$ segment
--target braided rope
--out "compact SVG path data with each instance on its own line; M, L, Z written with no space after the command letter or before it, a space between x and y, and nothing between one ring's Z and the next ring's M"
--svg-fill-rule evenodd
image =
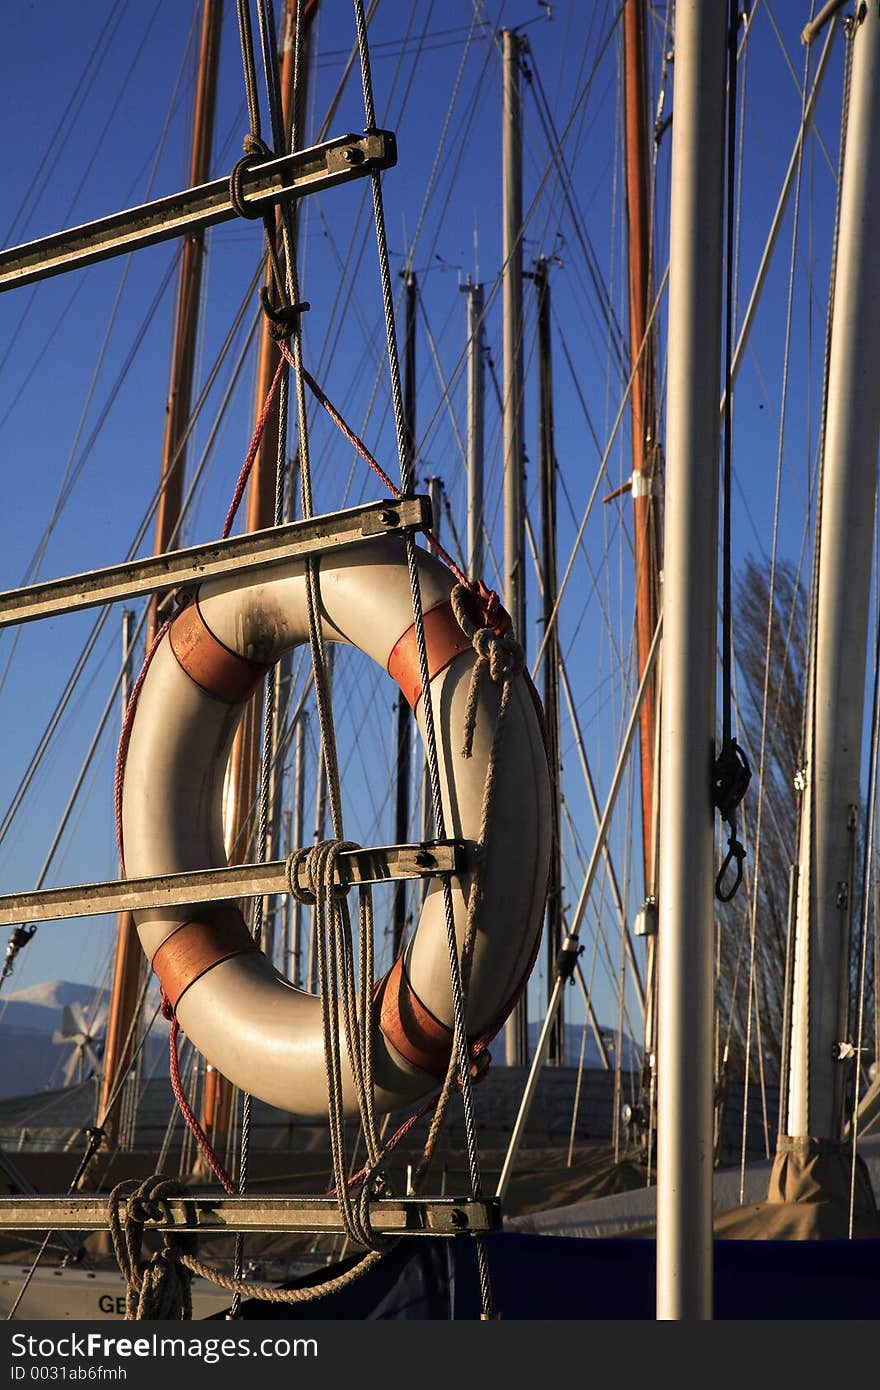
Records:
M346 841L323 841L313 847L299 850L287 858L287 875L291 893L297 901L314 905L328 1100L328 1109L335 1194L348 1238L372 1250L387 1249L389 1241L374 1234L369 1215L369 1197L386 1188L381 1166L383 1154L375 1116L372 987L374 961L372 895L367 884L359 888L359 943L358 978L355 982L354 946L346 893L339 880L339 854L358 847ZM342 1026L367 1153L367 1162L358 1177L360 1193L354 1197L346 1157L342 1055L340 1043L340 1001L342 1012ZM299 875L302 870L307 887L299 888Z
M170 1074L172 1089L179 1108L185 1122L196 1140L197 1144L220 1184L229 1196L236 1195L237 1190L235 1184L222 1164L194 1113L185 1095L179 1072L179 1062L177 1046L177 1040L180 1029L178 1021L168 1000L163 995L162 1006L162 1014L170 1023L169 1049L170 1053Z
M402 495L400 487L395 484L364 443L347 422L308 370L301 367L302 378L316 399L359 455L375 473L391 495L399 500ZM423 533L429 546L453 573L460 584L468 585L469 581L450 553L430 530ZM294 360L286 343L280 343L280 350L291 366L295 366Z
M134 1179L121 1182L111 1191L108 1204L109 1227L114 1251L120 1270L126 1282L126 1320L192 1320L191 1272L185 1263L195 1252L195 1236L160 1227L163 1245L147 1262L142 1259L142 1244L145 1224L148 1219L164 1218L169 1223L168 1197L190 1195L183 1184L162 1174L154 1174L141 1183ZM126 1206L124 1220L121 1210L124 1201Z
M272 1303L300 1303L309 1302L341 1290L349 1286L377 1265L383 1253L369 1250L357 1264L340 1275L333 1276L320 1283L308 1287L293 1289L284 1289L270 1285L250 1283L227 1275L191 1255L180 1256L180 1262L187 1270L228 1290L238 1297L245 1296Z
M469 892L466 924L461 951L460 973L463 993L467 993L474 948L483 908L488 841L491 832L497 787L497 771L509 712L512 684L524 667L524 649L511 636L474 623L469 610L470 586L458 584L450 595L453 611L464 632L472 639L477 655L472 674L465 713L464 756L471 757L480 687L485 675L500 686L501 694L488 761L481 808L478 854ZM454 1089L461 1089L464 1100L466 1084L480 1075L478 1059L486 1050L486 1043L481 1040L470 1050L467 1082L463 1082L459 1056L453 1051L420 1161L412 1180L416 1190L426 1175L433 1159L436 1144Z
M134 1179L121 1182L111 1191L108 1201L108 1219L114 1253L126 1284L126 1320L192 1320L191 1279L195 1274L233 1293L272 1303L304 1303L346 1288L378 1264L381 1254L371 1250L351 1269L303 1289L283 1289L270 1285L250 1283L238 1277L228 1275L197 1258L195 1235L157 1226L163 1245L147 1262L141 1257L145 1222L160 1219L171 1222L167 1199L173 1196L186 1197L190 1194L184 1183L156 1173L141 1183Z
M221 534L221 539L228 538L255 460L285 365L282 359L278 365L255 427L251 441L239 475Z
M391 393L400 468L400 496L411 497L414 483L413 458L404 413L381 179L377 170L371 174L375 228L386 333ZM444 876L442 888L451 984L454 1048L459 1060L469 1176L474 1199L481 1195L481 1176L470 1082L470 1065L465 1024L463 993L456 937L451 885L448 876ZM445 838L445 825L421 596L414 538L409 531L404 540L410 584L426 734L426 752L435 828L438 837ZM374 129L376 123L368 38L362 0L353 0L361 69L366 129ZM485 1246L479 1237L475 1238L484 1316L491 1317L492 1300Z

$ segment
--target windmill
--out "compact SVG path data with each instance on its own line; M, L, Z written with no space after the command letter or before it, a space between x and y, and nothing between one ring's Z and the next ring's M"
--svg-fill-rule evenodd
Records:
M64 1066L63 1081L64 1086L83 1082L88 1076L101 1074L107 1007L104 1003L88 1019L81 1003L62 1006L60 1028L53 1033L52 1042L56 1044L67 1044L71 1050Z

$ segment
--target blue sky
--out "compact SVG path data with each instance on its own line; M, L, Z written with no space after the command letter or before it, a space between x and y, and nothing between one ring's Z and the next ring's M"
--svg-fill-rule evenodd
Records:
M560 468L560 569L564 568L620 402L622 372L585 258L586 245L618 322L626 324L619 52L612 3L535 5L382 1L373 25L374 81L380 123L398 132L399 164L383 181L393 272L403 268L410 245L422 297L418 362L419 473L443 478L457 532L464 537L465 307L459 284L468 273L492 290L500 267L500 67L492 36L502 26L523 25L532 80L524 92L525 261L553 256L556 451ZM166 245L0 297L0 438L7 492L0 513L0 584L21 584L70 467L79 476L47 544L40 573L47 577L112 563L127 553L155 485L160 457L171 329L174 248ZM12 6L5 19L0 106L6 130L4 244L18 243L185 186L193 86L194 4L64 4ZM842 58L838 41L803 168L784 441L780 449L780 404L793 221L790 208L736 392L733 557L772 553L777 467L781 457L779 554L797 563L807 518L808 459L815 448L840 101ZM306 325L306 363L393 475L396 459L383 374L379 289L366 186L355 185L309 201L302 222L302 289L312 306ZM601 801L633 686L630 652L632 624L628 499L595 507L561 612L563 646ZM798 37L810 10L794 0L758 1L741 80L745 83L738 303L744 309L797 130L805 53ZM112 612L79 694L0 849L0 874L8 892L33 887L119 661L119 613ZM8 806L95 614L58 617L0 637L7 751L0 772L0 815ZM343 715L341 733L352 749L346 788L353 838L381 844L389 835L391 692L387 682L341 669L343 692L362 686L367 704ZM116 876L111 789L116 730L110 729L46 881L61 884ZM260 249L259 225L239 221L210 233L198 372L203 380L248 286ZM184 538L190 543L217 535L249 437L253 410L253 365L238 380ZM10 987L46 977L98 981L113 934L112 920L41 926ZM226 7L214 166L219 177L236 162L247 127L234 10ZM341 0L321 0L309 121L318 129L354 38L351 7ZM317 505L327 509L376 494L330 426L319 419L313 431ZM566 831L566 902L573 911L594 833L569 725L563 729L564 793L581 845ZM614 1023L619 944L597 942L589 928L584 959L603 1023ZM537 530L534 305L526 282L528 503ZM501 549L499 418L491 380L487 381L487 482L492 545ZM627 786L611 840L633 909L640 898L639 876L623 812L635 806L636 783ZM364 126L359 82L351 81L330 126L331 135ZM626 423L610 452L602 496L628 477L631 466ZM658 109L665 9L652 12L652 115ZM547 155L550 120L562 142L576 217ZM500 292L487 315L487 338L499 382L502 366ZM668 206L669 132L657 160L658 206ZM195 429L191 466L206 442L221 383ZM527 648L537 650L537 587L531 581ZM668 212L657 220L657 268L665 264ZM667 62L664 114L674 107L674 62ZM534 975L533 996L543 989L543 961Z

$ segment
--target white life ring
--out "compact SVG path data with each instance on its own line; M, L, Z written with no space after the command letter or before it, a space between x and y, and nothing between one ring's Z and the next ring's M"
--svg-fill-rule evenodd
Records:
M204 583L158 645L140 689L124 760L120 823L127 877L162 875L226 865L221 815L224 775L234 734L251 692L281 655L309 639L304 563L297 561ZM277 1108L305 1116L327 1114L320 998L293 987L255 946L235 903L144 910L135 915L140 939L185 1032L210 1063L234 1084ZM531 971L542 921L550 851L550 782L538 711L524 675L513 680L497 783L494 820L485 867L485 902L473 958L467 1008L469 1037L496 1030ZM442 884L431 881L416 931L401 958L377 988L374 1068L377 1112L393 1111L435 1087L450 1058L452 1013ZM430 553L417 549L447 835L477 841L485 777L500 691L489 679L482 680L471 758L461 752L464 711L476 653L453 617L449 597L455 578ZM411 589L401 537L374 539L322 558L319 576L323 636L358 647L397 677L425 735L412 623ZM452 876L456 932L464 936L469 876ZM345 1108L356 1114L352 1078L345 1077Z

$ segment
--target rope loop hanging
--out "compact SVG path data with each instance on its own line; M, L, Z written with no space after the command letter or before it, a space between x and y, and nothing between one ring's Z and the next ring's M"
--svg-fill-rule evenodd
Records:
M738 743L730 737L724 744L715 762L713 784L714 803L724 822L729 826L728 851L716 878L715 891L717 897L722 903L730 902L741 884L746 851L736 835L736 811L745 794L751 779L751 770L747 757ZM722 888L732 863L735 868L734 881L728 889Z
M728 839L728 849L715 881L715 894L719 901L726 904L734 897L742 881L744 863L746 852L744 847L737 837L735 822L731 821L731 834ZM724 888L724 882L732 863L734 866L734 880L728 888Z
M459 584L452 590L450 598L455 616L464 633L472 640L477 657L473 670L465 709L463 755L468 758L472 757L473 740L480 689L484 676L488 674L493 683L507 687L508 683L523 670L525 662L523 647L513 636L509 616L501 610L503 619L495 613L489 621L489 606L485 605L482 623L474 619L474 591L469 587ZM493 773L490 762L489 777ZM499 710L499 723L503 717Z
M258 135L251 132L244 137L243 146L245 152L233 167L229 176L229 195L231 204L237 216L247 220L262 220L265 215L263 209L251 206L244 200L242 183L245 172L257 164L265 162L272 158L272 151Z

